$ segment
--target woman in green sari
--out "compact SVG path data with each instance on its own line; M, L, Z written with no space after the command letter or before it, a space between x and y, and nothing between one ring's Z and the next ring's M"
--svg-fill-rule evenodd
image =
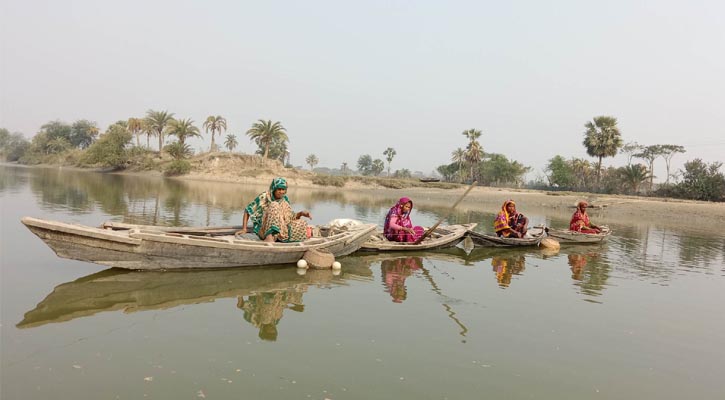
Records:
M235 234L243 234L247 232L247 224L251 220L254 232L260 239L269 242L279 241L284 242L300 242L311 236L311 231L304 220L299 219L303 216L311 219L311 215L307 210L295 213L292 209L287 196L287 183L284 178L278 177L273 180L268 191L261 193L246 207L243 219L243 228Z

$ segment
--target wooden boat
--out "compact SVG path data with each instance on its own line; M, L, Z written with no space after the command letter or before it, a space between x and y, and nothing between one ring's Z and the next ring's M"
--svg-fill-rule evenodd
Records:
M132 271L117 269L109 269L58 285L33 309L25 313L23 320L17 324L17 328L30 328L52 323L63 322L104 312L122 310L126 313L141 311L171 309L179 306L212 302L216 300L284 291L305 292L309 286L328 287L341 287L352 281L372 281L373 273L368 264L344 262L344 269L338 277L330 270L307 270L305 275L299 276L295 270L287 267L239 268L200 271L196 270L158 271Z
M420 178L419 181L423 183L431 183L440 182L440 179L436 178Z
M456 246L463 239L467 232L471 231L477 224L471 223L469 224L451 225L438 227L429 236L419 244L398 242L393 242L386 239L381 231L369 237L367 241L360 246L360 251L374 251L378 252L395 251L432 250Z
M471 231L466 235L472 240L474 247L523 247L538 246L545 235L544 227L540 226L530 228L528 232L532 237L520 238L510 238L500 237L494 234L488 234Z
M107 223L100 228L25 217L21 220L31 231L39 237L60 257L90 262L113 267L138 270L161 270L183 268L204 269L296 263L306 251L312 249L328 251L338 258L355 252L375 232L376 224L363 224L343 229L320 227L320 237L313 237L302 242L290 243L273 243L234 237L234 229L214 227L206 228L162 228L153 226Z
M602 225L602 232L598 234L590 234L562 229L547 228L547 234L561 243L576 243L580 244L595 243L601 243L605 242L612 232L608 227Z

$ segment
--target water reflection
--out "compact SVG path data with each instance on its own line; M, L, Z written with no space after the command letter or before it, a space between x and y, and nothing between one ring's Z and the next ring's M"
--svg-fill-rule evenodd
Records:
M244 311L244 320L248 322L259 329L258 338L268 341L276 341L278 334L277 326L283 315L284 310L288 308L297 312L304 312L304 306L302 300L302 295L306 290L306 286L300 286L277 291L265 292L248 296L246 299L242 296L238 296L238 300L237 307Z
M99 210L111 216L123 216L123 222L156 225L227 225L236 217L240 221L243 208L267 186L204 181L188 181L149 176L120 175L70 170L59 168L24 168L1 166L0 171L2 178L0 189L20 185L27 179L31 190L41 207L55 211L66 210L74 214L84 214ZM318 223L325 223L331 219L344 217L382 224L383 214L396 194L383 195L373 192L351 192L326 189L293 188L289 194L291 201L306 209L327 208L330 212L323 212ZM424 206L417 210L421 223L430 224L448 209L443 206ZM456 211L445 222L450 224L471 222L471 217L466 211Z
M503 288L510 286L513 275L521 275L525 268L525 256L521 254L516 254L505 257L497 256L492 257L491 264L499 286Z
M405 257L401 258L394 258L381 261L381 269L382 277L386 290L392 298L392 302L401 303L407 298L407 289L405 283L406 278L412 275L414 271L420 270L423 266L423 261L421 257Z
M603 255L605 247L584 245L582 246L571 246L565 250L568 264L571 272L571 277L576 287L578 287L581 293L593 297L601 296L608 283L612 273L612 266Z
M206 271L168 271L162 272L110 269L59 285L33 309L25 313L23 320L16 325L20 328L28 328L90 316L102 312L122 310L127 313L139 311L168 309L183 305L203 303L223 298L237 298L239 307L244 311L245 319L266 332L271 332L267 325L280 319L282 309L275 309L281 303L301 305L301 295L310 286L322 286L337 287L352 279L371 279L372 273L367 264L349 263L341 275L335 277L330 270L311 270L303 276L299 276L294 269L287 267L245 268ZM296 311L304 310L297 306Z

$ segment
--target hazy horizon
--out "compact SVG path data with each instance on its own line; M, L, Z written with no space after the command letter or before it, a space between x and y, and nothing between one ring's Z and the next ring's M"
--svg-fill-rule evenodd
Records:
M430 173L439 165L451 163L451 152L467 144L462 132L473 127L484 132L480 140L486 153L499 153L533 168L530 178L540 175L548 160L556 155L589 159L582 144L585 123L598 115L616 116L625 143L682 145L688 151L673 158L673 173L687 160L724 161L725 133L721 123L725 100L725 27L722 23L725 3L713 1L513 2L502 4L491 2L389 2L341 3L332 1L289 3L159 1L155 2L23 1L0 0L0 127L32 137L47 121L95 120L101 130L117 120L143 116L148 109L167 110L179 118L192 118L199 129L208 115L222 115L239 141L238 151L251 154L257 149L243 133L259 118L280 121L288 130L292 165L303 165L308 154L317 154L319 167L338 168L344 161L353 169L364 153L384 160L383 151L390 146L398 151L391 168ZM655 163L656 181L665 181L665 162L659 158ZM210 137L200 139L188 141L195 150L208 150ZM603 160L603 166L626 164L623 155Z

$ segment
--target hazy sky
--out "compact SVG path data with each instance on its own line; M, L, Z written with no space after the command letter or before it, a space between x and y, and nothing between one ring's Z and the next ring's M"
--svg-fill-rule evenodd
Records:
M428 172L450 161L452 151L467 144L461 132L472 127L484 131L480 140L486 152L500 153L534 168L534 178L552 156L587 157L582 142L585 122L598 115L616 116L625 142L684 145L688 152L673 159L677 169L688 159L701 158L708 162L725 161L725 1L708 1L448 1L134 1L0 0L0 126L31 137L48 121L94 120L102 130L117 120L143 116L147 109L168 110L180 118L193 118L199 128L209 114L225 116L230 133L237 134L243 152L252 153L256 149L243 133L259 118L281 121L288 131L293 165L303 165L308 154L317 154L321 166L339 168L344 161L354 168L361 154L384 159L383 152L389 146L398 151L391 168ZM208 149L209 138L190 141L191 147ZM623 165L625 156L604 160L604 165ZM660 158L655 173L664 179L664 163Z

